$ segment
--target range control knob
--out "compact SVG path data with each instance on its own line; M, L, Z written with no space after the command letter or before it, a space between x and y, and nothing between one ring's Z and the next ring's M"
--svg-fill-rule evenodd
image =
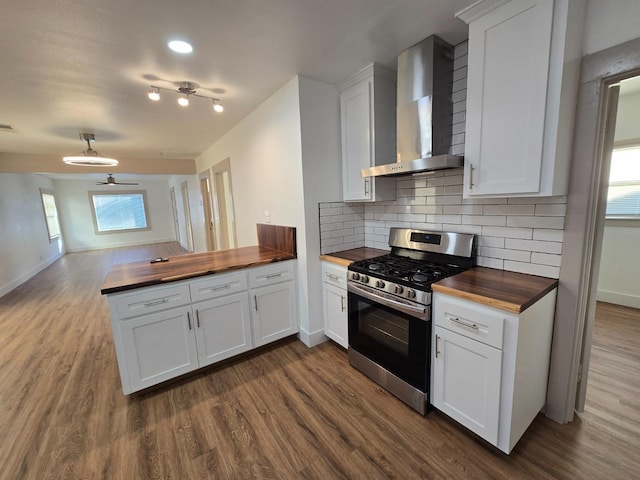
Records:
M352 279L355 280L359 280L360 278L360 274L358 273L352 273L351 276Z
M362 275L360 279L363 283L368 283L369 281L369 277L365 275Z
M385 287L385 283L383 281L379 280L377 281L376 282L376 287L380 288L384 288Z
M398 294L402 294L404 290L402 286L398 285L396 285L395 289L395 293Z
M407 298L408 298L412 299L416 297L416 293L415 290L411 289L408 289L406 293Z

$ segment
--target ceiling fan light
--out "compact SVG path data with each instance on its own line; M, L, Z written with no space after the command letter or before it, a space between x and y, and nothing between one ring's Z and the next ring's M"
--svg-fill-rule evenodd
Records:
M184 94L180 96L177 101L180 106L185 107L189 105L189 98L188 94Z
M174 40L169 42L168 43L168 47L173 51L177 53L186 54L193 52L193 47L187 42L180 40Z
M214 99L213 102L213 108L216 112L220 113L224 111L224 107L220 104L218 100Z
M148 98L153 101L159 101L160 99L160 94L159 89L158 89L154 87L148 93Z
M88 155L84 155L67 156L63 158L64 163L69 165L84 166L95 166L100 167L117 166L119 162L115 159L100 156Z

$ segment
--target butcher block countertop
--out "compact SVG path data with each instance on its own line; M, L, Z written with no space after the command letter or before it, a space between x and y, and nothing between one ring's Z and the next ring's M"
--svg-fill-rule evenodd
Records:
M357 248L323 255L321 255L319 260L326 261L347 267L353 262L373 258L379 256L388 254L390 251L366 247Z
M177 281L207 275L215 274L273 263L297 258L296 239L296 229L292 227L262 224L257 224L258 246L245 247L199 253L187 254L170 257L167 262L150 263L151 259L146 261L115 265L109 271L102 285L101 293L106 294Z
M483 267L476 267L461 273L444 279L432 284L432 291L443 293L514 313L519 314L558 286L558 281L554 279Z

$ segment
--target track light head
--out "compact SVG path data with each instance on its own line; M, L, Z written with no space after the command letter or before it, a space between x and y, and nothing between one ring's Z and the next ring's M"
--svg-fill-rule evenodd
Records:
M219 99L212 97L196 93L196 89L200 87L196 82L184 81L177 83L177 89L173 89L151 85L148 94L149 99L153 101L158 101L160 98L160 90L164 90L179 94L179 97L177 101L180 106L185 107L189 105L190 101L190 97L197 97L209 99L213 101L213 107L214 111L219 113L224 111L224 108Z

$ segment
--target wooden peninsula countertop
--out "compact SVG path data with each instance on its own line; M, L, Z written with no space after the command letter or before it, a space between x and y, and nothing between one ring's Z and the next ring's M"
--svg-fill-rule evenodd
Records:
M260 246L251 246L232 249L180 255L169 257L169 261L151 264L147 261L122 264L113 266L107 275L101 289L101 294L106 294L187 279L200 276L220 273L282 261L296 258L296 256L282 251Z
M291 227L263 224L257 224L258 246L254 246L173 256L166 262L150 263L151 259L146 261L116 265L111 268L104 281L101 290L102 295L202 276L220 273L268 264L297 258L296 239L296 227Z
M388 254L390 251L366 247L352 249L326 254L320 256L320 261L326 261L347 267L353 262L373 258L379 256Z
M483 267L476 267L461 273L444 279L432 284L432 291L443 293L514 313L519 314L558 286L558 281L554 279Z

